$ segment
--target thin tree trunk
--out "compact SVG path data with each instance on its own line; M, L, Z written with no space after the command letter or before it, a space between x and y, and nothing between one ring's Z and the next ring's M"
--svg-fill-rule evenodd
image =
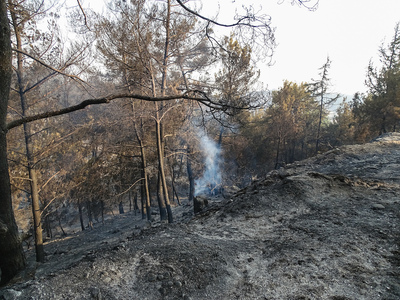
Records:
M163 194L169 223L173 223L173 218L172 211L169 199L168 190L165 176L164 165L164 161L162 145L161 134L161 129L160 122L158 121L156 122L157 144L157 150L159 161L159 169L163 191Z
M58 220L59 226L64 236L68 236L67 235L62 226L61 219L61 217L57 209L56 211L57 218Z
M129 206L129 210L131 213L132 209L132 200L131 191L128 192Z
M163 195L163 191L162 186L160 173L158 173L157 182L157 200L159 208L160 214L160 221L167 220L167 213L165 205L165 203Z
M136 213L138 209L139 211L138 200L137 202L138 198L137 191L135 192L134 201L134 212L136 217Z
M173 218L172 211L169 199L168 188L166 182L164 166L164 148L162 128L161 120L159 116L158 104L156 102L156 128L157 150L159 161L159 170L163 189L164 199L167 211L168 219L168 223L173 223ZM171 7L171 0L167 0L167 11L165 27L166 31L164 52L163 63L162 77L161 88L161 95L164 96L166 95L166 84L168 64L169 51L170 35L170 29ZM162 107L164 106L162 103Z
M34 229L36 257L36 262L44 262L44 255L42 231L41 220L41 214L38 189L38 182L35 169L34 168L35 164L33 158L33 150L31 138L32 138L32 133L29 126L25 123L23 126L26 150L27 164L28 171L30 182L31 195ZM23 61L22 54L18 52L17 55L17 72L18 92L19 94L22 112L22 116L26 117L27 103L24 91L25 87L23 83ZM21 29L14 11L10 9L10 13L16 39L17 49L22 50Z
M124 214L124 210L123 203L121 200L119 203L119 212L120 214Z
M322 122L323 106L323 93L321 96L320 104L319 115L319 119L317 131L316 144L316 153L317 155L319 150L320 136Z
M146 155L144 147L143 141L140 137L138 132L136 128L135 129L137 140L139 144L141 153L142 183L143 190L142 192L142 196L146 198L143 199L144 203L145 201L147 219L150 221L152 220L151 213L151 206L149 194L149 188L147 170L147 164ZM141 121L141 128L143 128L143 124ZM144 213L143 211L142 214Z
M146 211L145 190L145 184L144 180L142 180L141 187L141 211L142 219L146 219ZM143 177L143 169L141 173L142 179Z
M35 169L32 166L30 151L28 155L28 168L30 181L31 191L32 209L34 225L35 248L36 252L36 262L44 262L44 252L43 241L41 221L41 214L38 189L36 173ZM29 148L27 143L27 153Z
M52 233L51 224L50 215L48 214L46 214L46 216L44 220L46 233L46 237L51 239L52 237Z
M190 203L193 202L194 198L195 190L195 185L193 173L191 165L191 149L189 145L187 148L187 171L189 182L189 194L188 199Z
M81 226L81 230L83 231L85 230L84 221L83 223L83 218L82 205L81 201L78 201L78 205L79 217Z
M275 165L275 169L278 169L279 164L280 148L281 137L279 135L278 139L276 153Z
M174 181L172 181L172 185L173 195L175 195L177 199L177 202L180 207L181 203L179 196L175 187Z
M88 222L88 226L90 230L94 229L93 224L93 220L92 209L90 201L88 201L86 202L87 208Z

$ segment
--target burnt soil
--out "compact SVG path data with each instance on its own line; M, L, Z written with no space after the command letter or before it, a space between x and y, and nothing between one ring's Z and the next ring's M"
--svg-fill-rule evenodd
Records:
M391 133L383 136L368 144L341 147L309 159L292 164L273 172L230 197L211 199L208 207L195 216L191 215L192 205L188 203L174 209L175 224L157 222L149 223L130 213L118 216L91 231L84 231L45 245L46 264L33 263L32 253L28 251L29 266L14 282L0 290L0 299L146 299L283 299L328 299L332 300L359 299L400 299L400 134Z

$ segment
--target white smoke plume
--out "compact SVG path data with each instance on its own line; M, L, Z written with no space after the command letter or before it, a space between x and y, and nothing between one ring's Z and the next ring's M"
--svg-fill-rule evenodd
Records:
M202 194L215 194L221 185L221 173L220 169L221 157L221 150L217 143L213 140L208 137L205 133L199 134L200 142L200 146L204 154L205 160L205 169L202 177L196 180L195 181L195 196Z

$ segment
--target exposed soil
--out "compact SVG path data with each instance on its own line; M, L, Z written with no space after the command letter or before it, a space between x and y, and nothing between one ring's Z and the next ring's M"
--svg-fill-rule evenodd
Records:
M381 137L369 144L342 147L272 172L265 178L238 192L230 198L209 200L209 206L196 216L191 216L192 205L187 204L175 209L176 223L171 225L155 222L150 224L129 213L115 217L104 225L46 245L47 262L39 266L32 262L16 282L0 290L0 299L81 299L283 299L328 299L332 300L359 299L400 299L400 134L393 133Z

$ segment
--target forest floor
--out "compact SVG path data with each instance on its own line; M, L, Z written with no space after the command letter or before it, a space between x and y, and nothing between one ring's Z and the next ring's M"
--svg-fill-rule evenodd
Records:
M201 213L190 217L191 205L185 204L175 209L176 222L172 224L154 222L150 224L131 213L117 216L91 231L87 230L45 245L46 263L37 265L30 255L28 268L16 281L0 290L0 299L162 299L219 299L273 299L286 300L327 299L334 300L357 299L400 299L400 134L393 133L383 136L368 144L341 147L309 159L292 164L271 173L229 198L211 200L209 206Z

